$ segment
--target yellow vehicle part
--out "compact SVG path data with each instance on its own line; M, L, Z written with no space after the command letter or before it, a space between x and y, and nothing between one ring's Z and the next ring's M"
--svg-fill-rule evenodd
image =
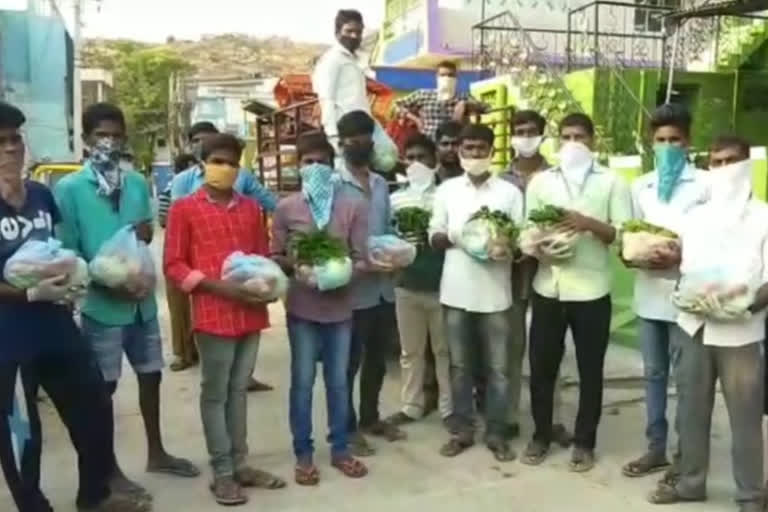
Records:
M42 164L35 167L29 177L33 180L42 183L51 188L55 185L57 181L67 174L79 171L82 167L82 165L77 163L73 163L69 164Z

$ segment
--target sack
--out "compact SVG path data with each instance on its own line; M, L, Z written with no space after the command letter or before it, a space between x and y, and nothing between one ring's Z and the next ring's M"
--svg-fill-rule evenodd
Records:
M353 267L351 259L347 257L343 259L331 259L321 264L317 264L312 267L314 283L319 291L328 291L340 288L349 284L352 276Z
M575 247L579 238L579 233L572 231L565 231L551 224L531 224L523 230L520 236L520 248L523 253L541 260L560 261L565 261L573 257Z
M58 276L67 276L69 285L73 287L77 286L84 287L88 284L88 273L86 263L71 250L63 249L61 242L50 237L47 241L33 240L26 241L7 261L4 268L3 276L6 282L17 288L24 289L34 287L42 280Z
M150 290L155 288L156 280L156 274L154 264L150 250L146 243L138 239L134 226L125 226L103 244L89 265L89 269L92 277L95 281L108 288L125 287Z
M416 246L396 236L387 234L389 235L372 236L368 238L368 256L370 261L375 264L384 267L389 267L395 269L403 268L412 264L416 256L417 252Z
M221 276L223 280L236 282L242 285L256 296L269 300L275 300L285 295L288 287L288 280L279 265L269 258L257 255L247 255L242 252L238 251L228 256L222 266Z
M759 286L758 281L749 276L743 269L719 267L713 267L684 274L680 280L677 290L672 294L672 302L683 311L722 321L735 321L749 318L750 314L748 309L754 301L757 290Z
M397 147L381 126L376 120L374 129L373 138L374 148L371 162L373 167L376 171L387 173L395 167L399 159L399 151Z
M623 232L621 236L622 248L622 259L631 263L646 263L658 252L666 249L671 250L679 249L680 244L679 239L659 234L640 231L642 232Z

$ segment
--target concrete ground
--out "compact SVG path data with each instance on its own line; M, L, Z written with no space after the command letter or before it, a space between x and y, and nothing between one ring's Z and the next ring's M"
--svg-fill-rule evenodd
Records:
M580 475L567 471L568 452L558 450L542 466L534 468L515 462L498 464L481 445L454 459L446 459L437 452L447 437L436 414L408 428L408 441L395 443L373 440L379 454L366 460L371 472L367 478L357 481L346 479L328 465L324 396L321 378L317 383L314 421L322 483L318 488L302 488L292 483L293 460L288 422L289 353L282 309L276 305L272 311L273 328L265 333L256 373L260 379L275 385L276 391L249 396L249 433L252 465L275 472L291 482L287 490L250 492L251 502L242 510L319 511L341 511L440 510L444 512L467 510L468 506L479 512L506 509L527 512L564 510L641 512L662 510L672 512L687 510L701 512L736 509L731 500L734 485L730 474L729 429L722 399L718 399L712 437L712 469L708 503L658 507L648 504L645 497L658 478L628 479L621 476L621 465L643 452L645 415L641 389L637 385L641 364L638 353L614 345L609 352L605 410L599 435L598 464L591 473ZM145 435L138 407L136 381L127 365L116 397L118 458L128 474L148 488L155 495L155 512L199 512L217 509L207 490L209 476L198 406L199 370L193 369L180 373L167 372L163 385L163 423L166 446L172 454L189 457L203 469L205 475L191 480L145 474ZM43 467L44 489L58 512L75 511L76 462L71 445L54 411L47 402L42 404L45 442ZM394 363L383 388L381 410L384 415L397 411L398 404L398 371ZM577 389L571 385L564 393L564 418L572 425L578 398ZM513 444L520 452L532 431L525 386L523 412L523 438ZM0 511L14 511L4 484L0 488ZM573 356L566 357L566 379L575 374ZM166 335L168 327L165 304L161 300L162 324ZM170 361L170 347L166 343L166 355Z

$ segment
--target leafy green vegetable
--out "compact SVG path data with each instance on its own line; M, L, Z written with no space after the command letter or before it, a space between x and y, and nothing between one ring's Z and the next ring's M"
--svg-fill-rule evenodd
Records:
M310 233L302 233L295 235L291 243L291 252L294 256L295 260L300 264L317 265L333 259L342 259L348 256L348 251L346 246L343 241L330 235L324 231L315 231Z
M395 225L400 233L411 233L420 235L424 234L428 231L431 214L429 211L418 207L404 207L395 211L394 215Z
M499 210L495 210L491 211L487 206L484 206L472 215L468 221L476 220L480 219L488 221L496 230L495 236L504 237L509 241L510 246L514 246L518 238L520 230L516 223L512 220L510 216L504 212Z
M536 224L556 224L561 222L565 219L566 212L564 209L553 205L545 205L545 206L532 210L529 214L529 220Z
M644 220L634 220L626 221L622 226L622 231L629 233L647 232L652 234L656 234L660 236L671 238L678 238L677 234L671 231L656 225L649 223Z

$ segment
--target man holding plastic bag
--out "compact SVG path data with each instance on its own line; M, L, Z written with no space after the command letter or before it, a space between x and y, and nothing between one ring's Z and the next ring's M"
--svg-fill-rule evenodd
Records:
M523 340L512 339L511 321L512 293L512 257L515 242L513 232L523 219L523 196L515 186L490 174L494 135L491 129L482 125L467 125L460 135L460 156L465 175L445 181L436 192L429 232L432 247L446 251L440 289L440 301L443 307L444 329L450 357L454 421L451 440L440 450L445 457L457 456L475 443L475 430L473 390L475 362L483 354L483 371L487 385L485 405L486 428L485 443L498 461L514 460L515 453L508 444L504 432L508 403L508 351ZM468 240L467 227L472 223L486 229L473 232L472 240Z
M321 476L313 460L314 448L312 434L312 400L317 360L321 361L325 383L332 465L348 477L359 478L367 475L367 468L350 453L348 445L349 404L347 374L352 333L353 301L351 279L366 267L367 209L364 201L340 195L337 189L338 181L332 166L334 150L323 133L317 132L303 135L296 141L303 190L282 200L278 205L272 224L272 256L292 276L286 302L288 336L291 349L290 423L296 460L295 479L299 485L317 485ZM343 245L343 255L353 272L343 272L340 264L331 266L334 242ZM314 239L307 238L310 233L317 233Z
M170 456L163 446L160 421L160 387L163 364L162 343L155 299L155 267L147 244L152 240L152 211L149 188L144 177L133 169L124 169L118 161L126 140L126 126L123 113L113 105L101 103L90 106L83 114L84 140L89 150L89 157L80 171L66 176L59 181L54 192L62 214L58 234L65 248L73 250L89 264L92 282L81 310L82 329L96 356L103 375L113 394L121 377L123 354L127 357L137 375L139 387L139 401L147 437L147 471L186 477L198 476L199 472L189 461ZM116 474L121 477L119 468L115 468Z
M638 317L638 335L643 355L646 384L646 433L648 448L644 455L626 464L621 471L628 477L639 477L668 468L667 448L668 426L666 410L670 369L678 351L674 344L678 311L670 299L676 285L680 255L679 232L690 212L707 200L709 191L703 173L687 163L691 121L690 114L680 105L666 104L656 110L651 119L651 125L656 164L655 171L639 178L631 185L635 220L625 224L622 230L622 257L628 266L637 268L634 295L634 310ZM669 469L669 475L676 474L680 468Z
M611 269L609 248L617 236L617 227L631 218L631 198L629 188L621 177L599 165L592 150L594 143L594 125L588 116L579 113L566 116L559 125L560 146L558 166L535 175L526 189L526 213L530 222L536 211L549 220L552 232L571 233L576 236L574 245L564 244L557 250L539 247L533 252L539 263L533 283L532 312L529 359L531 370L530 392L535 431L521 462L532 465L541 464L548 456L553 437L553 399L556 382L565 348L565 335L569 327L573 335L579 372L579 408L575 427L570 469L576 472L588 471L594 467L597 432L602 410L604 360L608 345L611 316Z
M732 432L732 469L737 488L736 498L740 512L759 512L764 510L762 406L765 389L762 344L765 334L765 310L768 300L768 206L752 196L752 166L749 143L738 137L724 136L715 140L710 151L710 200L690 213L681 232L682 249L681 280L672 299L681 311L677 318L680 361L677 370L681 455L679 481L662 482L649 498L652 503L662 504L705 500L710 451L711 418L718 379L725 400Z
M108 391L90 350L73 319L72 304L82 296L87 277L73 252L63 250L53 236L53 228L62 220L51 191L41 184L23 180L24 144L19 129L26 119L20 110L6 103L0 103L0 223L3 227L0 239L0 329L0 462L12 500L20 512L42 512L52 510L40 488L40 461L42 453L42 429L38 406L38 394L40 386L50 398L69 433L78 456L79 487L77 504L81 511L118 512L142 512L150 509L149 497L110 490L113 461L111 410Z

